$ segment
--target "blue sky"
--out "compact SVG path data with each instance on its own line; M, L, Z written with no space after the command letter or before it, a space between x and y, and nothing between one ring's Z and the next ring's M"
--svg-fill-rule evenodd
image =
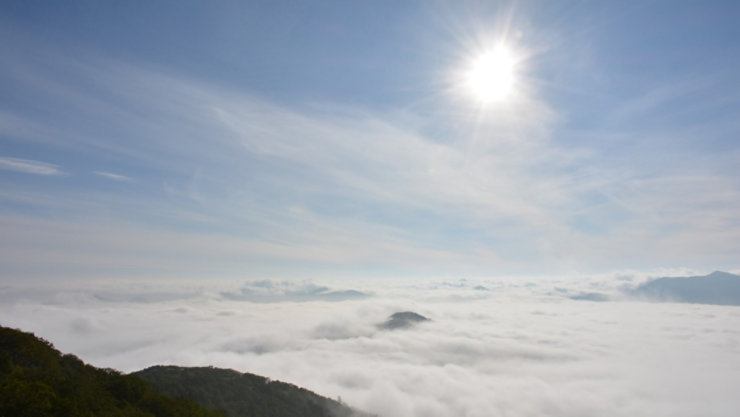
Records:
M0 267L2 280L72 278L472 277L606 272L627 269L687 268L702 271L740 268L740 138L740 5L735 2L550 2L288 2L59 2L5 1L0 6ZM503 42L517 55L514 90L506 100L481 104L462 86L465 69L476 56Z

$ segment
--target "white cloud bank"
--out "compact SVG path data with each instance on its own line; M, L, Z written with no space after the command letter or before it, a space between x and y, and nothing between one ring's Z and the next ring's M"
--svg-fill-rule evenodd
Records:
M612 291L627 281L621 279L502 280L438 282L411 281L400 285L386 281L352 285L354 289L375 295L364 299L334 302L318 301L256 303L225 298L220 293L238 293L245 288L262 288L264 296L310 292L320 287L305 283L263 283L171 286L132 283L102 287L80 282L61 291L17 286L0 288L2 324L30 330L94 364L131 372L153 364L208 365L232 368L298 384L385 417L408 416L736 416L740 407L735 391L740 381L740 308L682 304L573 301L565 295L594 289ZM384 331L375 327L391 313L410 309L433 319L410 330ZM347 290L347 286L334 283L326 291Z

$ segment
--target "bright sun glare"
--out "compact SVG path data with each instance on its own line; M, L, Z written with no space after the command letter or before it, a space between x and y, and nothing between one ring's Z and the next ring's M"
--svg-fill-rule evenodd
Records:
M505 46L501 45L480 55L473 59L466 75L466 86L474 97L482 103L487 103L505 100L511 93L513 89L515 80L515 71L516 61L510 49Z

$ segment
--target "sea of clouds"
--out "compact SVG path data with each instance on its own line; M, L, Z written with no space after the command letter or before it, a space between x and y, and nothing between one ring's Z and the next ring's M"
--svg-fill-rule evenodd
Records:
M130 372L156 364L227 367L293 383L384 417L433 416L736 416L740 411L740 307L691 304L639 302L615 297L605 303L569 298L584 293L620 294L620 289L638 284L645 277L626 274L598 278L588 277L551 279L445 280L338 282L279 281L158 283L128 282L117 283L11 284L0 286L0 324L31 331L94 365ZM397 311L414 311L431 319L412 328L387 331L377 326Z

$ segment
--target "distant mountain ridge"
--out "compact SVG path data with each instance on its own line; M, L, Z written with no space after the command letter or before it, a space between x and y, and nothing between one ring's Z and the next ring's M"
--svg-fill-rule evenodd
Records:
M740 276L722 271L716 271L704 276L678 277L668 277L660 278L647 282L628 292L629 295L654 301L693 303L723 305L740 305Z

